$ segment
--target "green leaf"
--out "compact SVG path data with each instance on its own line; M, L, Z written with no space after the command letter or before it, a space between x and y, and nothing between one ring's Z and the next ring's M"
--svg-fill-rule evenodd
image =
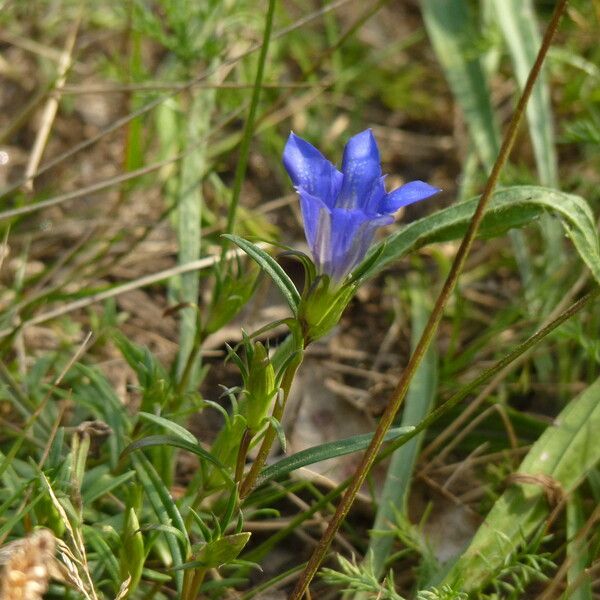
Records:
M113 491L116 488L125 483L135 476L135 471L128 471L118 476L114 476L107 465L101 465L85 472L81 493L83 501L86 505L90 505L98 499Z
M200 446L197 442L191 443L179 437L162 435L152 435L133 442L123 450L122 457L136 450L149 447L168 445L186 450L195 454L205 461L209 462L219 469L226 478L230 479L221 463L210 453Z
M86 543L94 553L94 561L97 566L95 571L98 572L99 568L106 571L104 577L109 576L115 586L117 586L121 580L119 570L119 563L115 555L114 549L112 549L107 541L107 537L106 531L102 531L91 526L83 525L83 532Z
M566 537L568 541L567 546L567 558L569 566L567 576L568 587L563 597L572 600L593 600L591 569L592 565L590 551L593 533L589 530L586 535L586 517L580 492L574 492L567 501L566 514Z
M504 564L507 557L513 552L546 521L550 509L545 491L559 490L568 497L600 461L600 446L597 442L597 436L600 429L600 379L598 379L578 397L572 400L535 443L517 470L522 480L524 475L539 483L513 483L496 502L467 549L453 566L447 575L445 582L452 584L461 581L464 591L471 592L483 586Z
M546 212L554 214L560 221L566 233L571 239L581 258L589 268L596 280L600 283L600 253L597 230L593 214L585 200L580 197L551 189L535 186L517 186L501 189L494 194L479 230L479 237L496 237L502 235L512 228L524 226L532 222ZM457 239L463 236L474 213L479 199L476 198L451 206L410 224L397 233L389 237L373 271L381 270L387 263L398 259L419 248L432 243Z
M179 173L179 180L176 188L166 188L170 193L170 202L176 206L175 218L178 243L178 263L182 265L199 259L202 233L202 222L204 201L202 181L209 169L207 154L209 144L208 140L216 98L216 90L208 90L206 94L192 94L190 99L183 101L188 118L180 120L178 134L180 149L183 153ZM200 275L199 269L178 275L169 280L170 296L178 302L188 305L179 311L179 347L176 370L178 380L182 377L195 344L198 326L198 316L195 304L198 300ZM192 368L193 374L190 381L194 381L199 367L199 361L195 360Z
M250 256L265 271L282 293L286 301L290 307L294 315L297 316L300 299L300 295L293 282L273 257L256 245L238 236L230 234L224 234L223 236L234 243Z
M180 438L192 444L197 444L198 441L195 436L186 429L180 425L164 417L141 411L137 414L143 419L152 422L170 431Z
M274 429L276 433L279 443L284 453L286 451L287 443L284 430L282 424L277 419L272 416L267 416L266 419Z
M535 61L541 42L535 15L531 0L492 0L498 23L505 39L513 64L516 78L520 89L524 88L527 79ZM544 185L553 186L557 184L557 162L552 125L553 121L550 100L550 94L542 71L537 79L526 109L526 114L540 181Z
M258 484L286 475L295 470L319 462L363 450L368 446L371 441L373 434L367 433L340 440L319 445L303 450L285 458L265 468L258 477ZM408 433L415 428L411 426L393 428L389 430L385 437L385 441L395 440L400 436Z
M137 516L133 508L129 508L125 520L119 557L120 570L122 581L131 576L129 591L132 592L136 590L140 580L145 560L145 556L144 541Z
M179 569L187 569L200 567L205 568L218 568L235 560L250 539L251 533L247 532L229 535L207 543L201 546L198 552L192 552L195 560L182 565Z
M490 93L481 61L480 37L465 0L454 0L450 3L446 0L421 0L422 12L426 28L434 49L454 95L463 112L468 127L481 161L487 171L491 168L499 149L499 137L490 100Z
M172 497L152 465L142 453L134 453L131 459L140 481L154 511L162 525L173 526L184 536L186 543L180 543L177 536L167 531L164 533L170 552L173 568L181 567L188 550L187 536L184 521ZM183 592L183 574L175 571L175 579L179 595Z

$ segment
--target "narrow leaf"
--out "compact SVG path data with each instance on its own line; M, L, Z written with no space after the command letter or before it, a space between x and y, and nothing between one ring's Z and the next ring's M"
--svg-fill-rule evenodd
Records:
M481 62L481 49L477 47L479 36L466 0L454 0L450 3L446 0L421 0L422 12L426 28L434 49L454 95L463 112L468 127L481 161L487 172L491 168L499 149L499 136L494 117L487 80Z
M251 533L245 532L225 536L202 545L199 550L193 552L194 561L187 563L178 568L183 569L195 568L199 567L206 568L218 568L235 560L250 539Z
M195 436L186 429L180 425L164 417L141 411L137 414L143 419L152 422L168 430L180 438L192 444L197 444L198 442Z
M300 301L300 295L293 282L278 263L266 252L256 245L238 236L230 234L225 234L222 236L233 242L251 257L265 271L282 293L286 301L290 307L294 315L297 316L298 308Z
M134 453L131 460L141 483L153 509L161 524L169 526L173 526L186 536L186 530L184 522L174 501L158 474L146 457L141 453ZM165 531L165 536L169 549L174 568L181 567L188 550L187 544L180 544L176 535ZM179 595L183 592L183 573L176 571L174 575Z
M265 468L261 473L258 479L258 484L286 475L297 469L329 459L345 455L366 449L371 441L373 434L367 433L340 440L319 445L301 451L283 459ZM415 427L398 427L390 429L385 437L385 441L395 440L400 436L409 433Z
M132 443L124 449L122 457L136 450L149 447L168 445L186 450L195 454L205 461L209 462L219 469L226 478L230 479L226 473L224 466L210 453L203 448L197 443L191 443L178 437L162 435L156 435L143 438Z
M492 0L498 22L510 54L519 88L523 89L537 55L541 41L531 0ZM553 121L550 100L550 94L542 71L537 79L526 109L526 114L540 181L544 185L553 186L557 184L557 163L552 125Z

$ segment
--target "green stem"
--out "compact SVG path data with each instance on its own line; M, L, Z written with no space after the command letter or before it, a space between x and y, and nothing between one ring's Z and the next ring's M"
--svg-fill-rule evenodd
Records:
M264 437L257 456L241 485L239 494L241 500L245 499L252 490L261 471L265 463L276 436L276 429L271 425L267 430ZM277 421L281 421L289 395L294 377L302 361L303 352L299 352L297 357L287 366L281 385L282 395L281 401L276 402L272 415Z
M240 484L243 474L243 472L250 443L252 439L252 433L250 429L246 428L243 433L240 445L236 462L235 477L235 482Z
M207 569L205 568L200 568L188 572L189 576L186 579L186 584L182 595L184 600L196 600L198 597L199 591L206 575Z
M541 70L542 65L568 0L559 0L556 6L538 54L510 123L501 148L475 212L453 262L452 266L419 342L391 397L372 439L371 443L353 477L351 482L326 530L310 558L291 595L289 600L301 600L327 552L334 537L342 523L379 452L385 435L393 422L405 396L411 381L427 350L436 332L448 300L454 289L472 245L490 199L498 181L501 170L507 161L515 141L520 123L535 82Z

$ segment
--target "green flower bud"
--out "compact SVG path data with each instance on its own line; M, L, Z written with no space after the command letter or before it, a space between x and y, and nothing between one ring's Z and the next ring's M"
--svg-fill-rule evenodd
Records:
M140 580L145 560L144 540L141 532L137 516L133 508L130 508L126 514L119 559L120 565L121 578L126 579L129 575L131 579L129 587L128 598L136 590Z
M322 337L331 331L339 321L343 312L355 293L357 286L353 283L340 286L334 285L328 276L320 276L302 299L299 310L299 317L301 321L306 345Z

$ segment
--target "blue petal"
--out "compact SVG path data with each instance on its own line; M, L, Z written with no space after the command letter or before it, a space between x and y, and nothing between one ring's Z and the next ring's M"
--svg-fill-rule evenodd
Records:
M323 271L330 275L334 280L339 281L345 277L365 256L372 242L376 229L393 222L393 218L388 215L379 216L374 218L359 210L334 209L331 214L330 261L323 265Z
M369 192L369 195L362 209L366 214L374 216L380 213L380 208L386 195L384 181L386 176L380 176L373 184Z
M406 184L386 195L380 205L379 212L390 214L402 207L427 198L441 191L440 189L432 186L420 180L416 180Z
M319 198L328 206L332 207L339 192L342 181L342 175L331 162L326 159L316 148L292 132L287 141L283 155L283 163L295 187L302 188L310 194Z
M320 219L324 218L321 213L324 211L329 213L330 209L320 199L314 196L299 186L298 191L300 198L300 203L305 233L308 244L312 252L315 245Z
M335 206L339 208L353 209L365 207L371 195L371 189L377 182L381 175L380 157L377 145L371 130L367 129L351 138L345 147L342 166L342 170L344 178L340 194Z

